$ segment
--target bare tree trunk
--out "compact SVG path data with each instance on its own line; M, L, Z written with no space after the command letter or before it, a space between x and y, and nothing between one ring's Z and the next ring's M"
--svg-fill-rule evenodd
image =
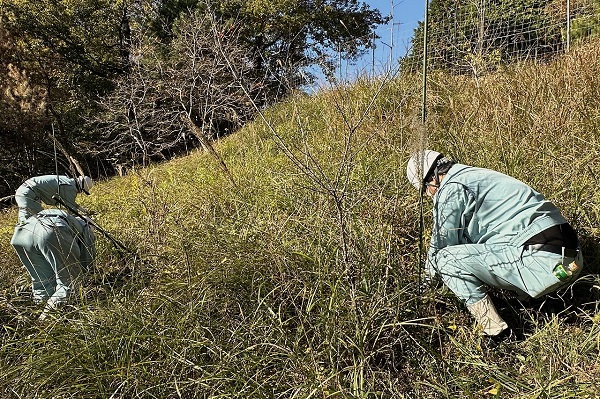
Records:
M72 156L67 150L56 138L53 131L51 138L59 151L65 156L69 163L69 169L73 176L81 175L81 176L85 175L83 169L75 157ZM57 121L59 132L61 132L61 137L63 137L64 127L63 127L61 119L58 114L50 104L47 108Z
M75 176L79 175L81 176L85 175L83 169L76 158L72 156L60 142L54 138L56 147L65 157L69 162L69 166L71 173Z
M217 161L221 169L225 174L233 186L237 188L237 185L232 174L228 168L226 164L220 155L216 151L210 142L205 136L202 132L200 128L194 124L192 120L188 117L182 117L182 118L189 128L193 134L197 137L201 144Z

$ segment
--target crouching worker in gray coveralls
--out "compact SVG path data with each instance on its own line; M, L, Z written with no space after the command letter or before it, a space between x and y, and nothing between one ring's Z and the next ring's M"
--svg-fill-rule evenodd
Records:
M15 200L19 209L18 222L23 223L31 216L36 214L42 210L42 202L47 205L53 206L57 205L57 201L51 197L58 194L63 201L72 209L81 209L75 202L77 194L82 192L88 195L93 183L92 179L87 176L82 176L75 178L69 178L68 176L46 175L29 178L17 190L15 194Z
M40 304L47 303L39 320L43 320L49 312L67 301L73 288L82 272L90 269L95 256L95 237L91 226L84 220L57 209L48 209L40 212L16 226L11 243L31 277L34 302Z
M438 275L451 291L464 302L484 333L494 338L509 328L498 314L487 292L489 286L516 292L521 299L536 298L555 291L573 282L582 269L583 261L576 233L556 207L539 193L520 181L495 171L458 164L436 151L427 150L415 154L410 158L407 168L407 179L421 192L433 198L433 228L426 269L430 276Z

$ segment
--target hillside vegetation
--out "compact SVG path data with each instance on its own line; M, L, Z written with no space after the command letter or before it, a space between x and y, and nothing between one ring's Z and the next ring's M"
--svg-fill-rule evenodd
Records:
M479 80L437 73L430 75L427 127L419 126L420 76L407 76L367 81L310 95L299 94L272 109L234 135L215 144L234 181L208 152L196 152L168 163L130 171L128 176L98 183L90 197L80 199L101 226L138 253L134 256L119 253L99 234L97 268L78 291L72 305L44 325L35 321L40 310L28 301L30 286L25 272L9 244L16 215L14 208L0 216L0 321L0 396L8 398L147 398L229 397L234 398L568 398L592 398L600 395L600 332L598 260L600 227L600 195L596 187L600 166L600 47L596 41L547 64L511 66ZM525 181L556 203L580 233L587 268L573 288L551 298L522 304L506 292L493 293L499 309L521 338L492 349L486 346L463 306L444 290L420 290L418 272L421 201L403 173L410 152L424 145L445 152L460 162L496 169ZM430 202L424 201L426 243L430 221Z

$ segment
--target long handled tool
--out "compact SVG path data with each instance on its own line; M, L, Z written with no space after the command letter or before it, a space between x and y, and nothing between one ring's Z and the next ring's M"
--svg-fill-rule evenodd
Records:
M98 231L105 236L108 240L112 242L114 246L118 249L126 252L132 255L137 256L136 252L130 249L118 240L111 236L108 232L103 229L95 222L90 218L81 214L80 212L69 205L61 198L57 195L53 195L52 199L64 206L66 208L73 214L85 220L93 226Z

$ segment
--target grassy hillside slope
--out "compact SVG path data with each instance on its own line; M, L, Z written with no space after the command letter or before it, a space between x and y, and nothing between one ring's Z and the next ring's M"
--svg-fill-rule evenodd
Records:
M80 287L72 305L46 324L35 322L40 310L28 301L29 282L9 243L16 214L14 208L0 216L0 322L0 396L8 398L132 397L333 398L446 398L464 397L543 398L594 397L600 395L600 316L598 312L600 196L595 186L600 165L600 52L595 42L546 65L522 65L506 69L477 82L467 78L434 73L430 79L428 127L419 127L420 77L403 76L389 81L367 81L310 96L300 94L215 146L236 183L232 183L214 158L202 151L165 164L132 171L127 176L99 183L82 205L95 212L95 220L138 254L120 254L99 234L97 269ZM408 155L424 143L464 163L493 168L526 181L560 206L581 235L587 268L574 288L545 301L522 304L506 292L493 293L500 310L522 338L493 350L485 345L464 308L445 290L419 292L418 281L420 198L403 176ZM429 226L429 202L425 202L425 237Z

